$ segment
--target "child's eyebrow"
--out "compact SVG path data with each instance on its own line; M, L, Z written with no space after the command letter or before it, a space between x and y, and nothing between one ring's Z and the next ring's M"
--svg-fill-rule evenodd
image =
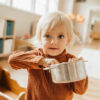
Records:
M49 33L45 33L44 35L43 33L43 36L50 35Z
M50 34L50 32L46 32L45 34Z
M43 35L50 35L50 33L46 33Z
M58 35L66 35L62 32L59 32Z

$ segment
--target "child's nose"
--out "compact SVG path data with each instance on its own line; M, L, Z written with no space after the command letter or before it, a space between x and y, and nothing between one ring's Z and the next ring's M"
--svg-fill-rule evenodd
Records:
M51 44L57 44L57 39L52 39L51 42Z

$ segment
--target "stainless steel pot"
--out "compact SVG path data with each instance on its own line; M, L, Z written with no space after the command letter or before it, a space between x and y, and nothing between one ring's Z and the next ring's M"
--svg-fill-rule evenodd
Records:
M50 70L52 78L52 81L55 83L66 83L78 81L83 79L86 78L86 74L85 63L87 61L79 60L78 61L70 62L62 62L64 63L50 65L50 66L43 69L44 70Z

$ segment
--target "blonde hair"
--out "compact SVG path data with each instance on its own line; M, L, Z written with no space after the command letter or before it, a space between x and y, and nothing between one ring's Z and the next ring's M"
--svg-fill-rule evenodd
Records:
M71 20L67 17L68 16L63 13L64 12L56 11L58 12L53 12L48 14L41 17L37 25L36 33L34 37L32 39L31 43L37 48L41 47L41 35L44 31L45 33L49 30L51 30L58 25L65 25L66 26L66 30L67 32L66 33L68 37L69 38L65 40L71 41L73 37L76 37L73 31L73 26Z

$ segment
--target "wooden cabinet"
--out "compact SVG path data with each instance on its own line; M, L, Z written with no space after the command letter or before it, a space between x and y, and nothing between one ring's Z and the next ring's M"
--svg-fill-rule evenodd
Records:
M15 31L14 33L15 24L15 21L10 19L8 19L0 18L0 57L8 56L14 49L15 33L14 35Z

